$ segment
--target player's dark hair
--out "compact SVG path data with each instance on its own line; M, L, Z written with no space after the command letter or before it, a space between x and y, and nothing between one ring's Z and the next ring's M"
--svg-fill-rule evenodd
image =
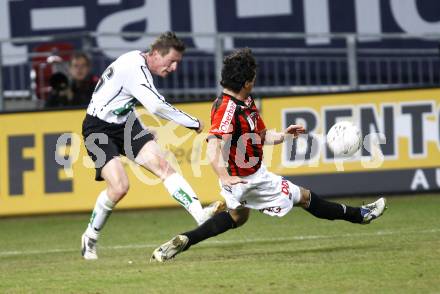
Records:
M185 51L186 47L183 41L177 37L175 33L173 32L167 31L159 36L155 41L151 44L150 49L151 52L155 50L159 52L162 56L167 55L171 48L172 48L181 53Z
M224 58L223 62L223 66L221 74L221 80L220 84L225 88L238 92L244 87L245 83L253 80L256 74L256 70L257 66L255 59L250 48L243 48L236 50Z

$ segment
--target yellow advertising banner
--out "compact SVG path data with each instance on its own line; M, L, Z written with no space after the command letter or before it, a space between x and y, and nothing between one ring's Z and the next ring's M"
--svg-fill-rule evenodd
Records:
M105 188L105 183L94 181L95 173L93 165L86 152L81 134L82 121L85 115L85 110L66 110L60 111L0 114L0 216L39 213L54 213L92 210L98 194ZM167 158L178 171L189 181L203 204L220 199L218 182L206 159L199 158L202 150L196 148L207 148L204 142L205 134L198 135L193 131L188 130L173 123L155 119L140 109L141 118L146 125L150 126L158 132L158 143L162 145ZM132 163L128 160L124 160L130 183L130 190L124 199L118 204L118 208L138 208L176 206L177 202L170 196L158 178L147 171ZM209 126L209 119L211 103L179 105L179 108L200 118ZM191 166L191 161L206 161L200 168L195 165ZM193 149L201 151L192 157L193 144L201 146Z
M324 193L344 195L383 192L406 192L438 190L440 158L439 121L440 89L421 89L415 90L351 93L293 97L264 98L258 101L262 116L268 129L281 130L290 124L301 123L307 128L308 134L295 141L288 140L280 146L265 146L265 163L270 170L304 186L326 187ZM81 128L85 110L56 111L0 114L0 216L41 213L53 213L83 211L91 210L99 193L105 188L105 184L94 180L95 172L93 165L86 152L81 134ZM170 122L154 118L141 108L137 109L143 123L158 132L158 141L175 169L187 179L204 204L220 199L218 181L206 157L206 133L198 134ZM173 206L177 205L157 178L152 174L125 159L130 182L130 190L125 198L118 204L118 208L139 208ZM335 122L341 120L350 120L360 127L364 140L364 147L350 159L335 159L325 145L325 134ZM181 109L205 121L205 132L209 129L211 102L176 105Z
M262 114L268 128L280 129L294 123L302 123L309 132L308 136L303 136L292 146L292 142L285 142L281 153L273 152L273 158L266 158L272 152L265 152L266 162L274 172L286 175L293 174L315 174L339 171L348 172L357 172L361 171L436 167L440 165L439 119L440 89L423 89L419 90L386 91L336 94L296 97L269 98L262 100ZM335 160L325 145L325 140L324 136L335 122L340 120L348 120L359 126L364 139L362 151L352 158L341 161ZM317 145L311 148L311 140Z
M262 100L262 114L268 128L282 129L293 123L303 124L309 132L297 140L284 142L282 148L265 147L265 161L271 171L282 175L298 185L307 187L324 196L349 196L365 194L432 192L440 191L440 144L439 121L440 89L415 89L414 90L382 91L320 95L297 97L270 98ZM363 140L363 147L351 158L335 158L326 145L325 135L334 123L343 120L348 120L359 126Z

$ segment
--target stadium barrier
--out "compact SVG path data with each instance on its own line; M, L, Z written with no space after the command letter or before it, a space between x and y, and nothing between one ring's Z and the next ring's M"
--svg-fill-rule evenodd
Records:
M278 32L272 30L268 32L244 32L236 33L216 32L210 33L182 32L178 35L189 41L185 56L175 73L168 79L157 79L157 86L170 102L208 101L219 91L221 67L224 56L236 48L247 46L251 48L259 65L257 73L258 84L253 91L256 95L282 95L293 93L321 93L364 90L380 90L392 88L437 86L440 81L440 63L438 47L439 34L392 33L366 34L361 32L353 33L324 33L319 35L306 33ZM36 36L0 39L0 69L0 110L27 109L43 109L48 93L50 76L56 72L68 73L68 62L72 53L80 51L88 54L92 61L92 71L99 76L116 57L130 50L141 49L158 35L157 33L135 32L96 32L94 28L90 28L89 32L74 32L55 34L35 32ZM411 32L422 32L423 28L414 28ZM53 62L61 58L64 62ZM254 21L264 21L257 17Z
M259 101L262 114L268 128L279 130L292 123L303 123L308 130L308 134L293 142L288 140L280 146L265 146L265 163L271 171L282 175L296 183L308 187L325 196L387 193L402 193L438 191L440 184L440 130L439 123L440 89L419 89L415 90L350 93L294 97L267 97ZM85 110L64 110L46 112L8 113L0 114L0 216L67 212L90 211L99 192L105 187L104 183L95 183L93 166L86 153L81 136L81 126ZM139 108L143 122L158 131L158 142L167 152L167 157L175 168L186 177L204 204L219 199L218 181L211 168L206 157L206 133L198 135L172 123L153 118ZM127 168L131 187L128 195L117 207L124 209L163 207L177 205L154 176L127 162ZM335 159L326 148L323 136L335 121L341 119L351 120L359 125L365 138L361 152L350 159ZM200 118L209 124L210 102L177 105L183 110Z

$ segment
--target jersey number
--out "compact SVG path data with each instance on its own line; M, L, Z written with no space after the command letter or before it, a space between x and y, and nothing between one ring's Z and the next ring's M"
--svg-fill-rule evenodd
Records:
M109 80L113 77L114 73L114 71L113 67L108 67L104 72L100 78L94 90L94 93L97 93L102 86L104 85L105 81L105 80Z

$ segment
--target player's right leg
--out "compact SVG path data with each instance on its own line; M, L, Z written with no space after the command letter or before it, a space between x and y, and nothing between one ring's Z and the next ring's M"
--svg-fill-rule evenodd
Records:
M102 191L98 197L87 228L82 237L82 255L84 259L89 260L97 259L97 243L100 233L104 226L107 220L111 214L114 207L127 193L129 188L128 178L119 157L115 157L107 163L105 165L102 169L101 174L102 178L106 181L107 186L106 190Z
M178 254L190 248L190 246L194 245L202 241L215 236L242 225L249 219L250 209L246 208L241 208L239 209L233 209L228 212L224 211L215 215L204 223L195 229L178 235L174 237L169 241L163 244L154 250L150 261L164 262L173 258Z
M154 140L150 140L141 149L137 155L135 161L160 178L163 182L170 195L191 214L199 225L203 223L215 214L224 210L225 206L220 200L205 208L203 208L196 194L190 185L180 174L175 171L167 160L166 160L160 147Z
M309 190L300 187L301 195L300 201L295 205L303 207L307 211L316 217L331 220L345 220L353 223L366 224L379 217L382 215L386 208L386 198L380 198L375 202L359 207L352 207L347 205L329 201L322 199L315 193Z

